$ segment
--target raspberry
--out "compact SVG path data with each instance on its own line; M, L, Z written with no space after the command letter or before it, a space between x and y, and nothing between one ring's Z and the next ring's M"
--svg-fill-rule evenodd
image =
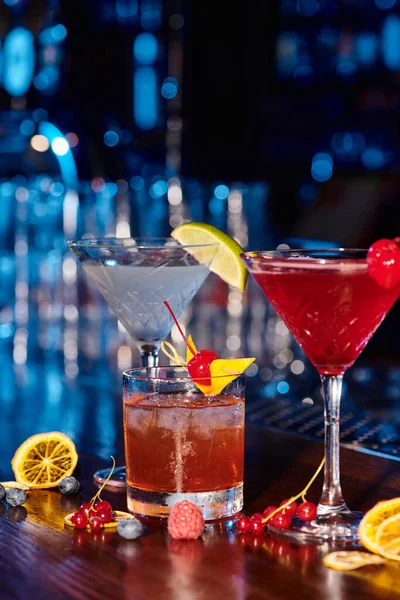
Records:
M183 500L175 504L172 509L168 519L168 529L169 533L173 539L197 539L202 533L204 529L204 520L201 511L196 505L189 501Z
M376 280L379 285L387 289L393 288L400 280L400 248L394 240L386 239L381 239L376 242L369 248L367 256L368 272L371 277Z

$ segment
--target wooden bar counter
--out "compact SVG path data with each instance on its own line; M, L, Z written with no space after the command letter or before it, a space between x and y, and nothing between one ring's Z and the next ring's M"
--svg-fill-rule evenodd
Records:
M148 524L148 534L136 541L123 540L117 533L104 531L93 533L72 529L64 526L64 517L96 492L92 482L92 472L105 464L89 454L80 454L82 493L75 496L63 496L57 491L31 491L24 507L7 508L0 502L0 596L1 600L62 599L90 600L117 599L192 600L230 600L287 599L306 600L385 599L400 597L400 566L368 567L349 573L333 571L323 565L321 557L331 549L326 545L295 545L282 538L273 537L265 533L261 536L237 535L232 522L208 525L201 539L194 541L174 541L169 537L165 523L153 522ZM323 453L323 445L298 436L248 425L246 432L245 511L250 513L263 510L267 505L277 503L302 489L318 466ZM377 501L400 495L400 462L343 447L341 457L343 489L348 504L354 509L367 510ZM124 493L102 494L117 509L126 509ZM311 489L309 499L317 501L321 487L321 475Z

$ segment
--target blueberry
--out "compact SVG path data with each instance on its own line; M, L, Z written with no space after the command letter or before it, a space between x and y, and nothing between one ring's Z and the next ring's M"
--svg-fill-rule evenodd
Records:
M11 488L6 491L6 501L12 506L19 506L25 503L27 499L27 495L25 491L17 488Z
M136 539L142 536L146 532L146 528L137 518L128 519L122 520L118 523L117 527L117 531L119 535L126 539Z
M80 487L80 483L79 482L76 478L71 476L72 477L66 477L61 480L58 486L60 492L65 495L70 495L75 494L79 491Z
M3 485L0 484L0 500L3 500L6 494L6 491Z

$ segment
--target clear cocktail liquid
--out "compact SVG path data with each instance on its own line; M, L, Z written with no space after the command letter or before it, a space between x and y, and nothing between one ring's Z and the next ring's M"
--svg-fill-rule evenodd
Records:
M135 341L159 342L168 336L173 324L171 316L163 303L167 299L178 318L197 292L209 273L208 265L169 266L166 262L155 266L125 265L103 265L83 264L84 270L96 285L117 317Z

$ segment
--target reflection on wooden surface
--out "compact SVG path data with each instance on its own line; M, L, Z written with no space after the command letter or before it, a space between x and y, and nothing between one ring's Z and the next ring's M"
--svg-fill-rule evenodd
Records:
M101 600L116 598L207 600L214 598L241 600L252 598L271 600L278 598L341 600L355 598L388 600L400 593L397 581L397 566L390 565L379 570L374 566L355 573L340 573L324 568L321 558L332 546L295 545L284 539L263 534L257 537L246 534L236 535L233 522L208 524L202 538L191 542L171 540L164 522L149 521L147 535L135 541L124 540L114 531L91 532L75 530L64 526L64 516L92 497L96 489L91 478L95 469L105 464L82 451L81 455L81 494L64 498L57 490L30 491L26 506L6 509L5 503L0 503L0 570L7 574L2 589L2 600L37 597L44 600L48 598ZM262 510L268 504L275 504L291 494L309 479L322 452L321 444L294 436L249 426L246 438L245 498L246 510L250 513ZM342 459L344 492L351 508L367 510L379 499L395 496L400 485L400 463L344 449ZM103 497L117 509L126 509L125 495L104 492ZM321 483L318 479L309 498L318 495Z

